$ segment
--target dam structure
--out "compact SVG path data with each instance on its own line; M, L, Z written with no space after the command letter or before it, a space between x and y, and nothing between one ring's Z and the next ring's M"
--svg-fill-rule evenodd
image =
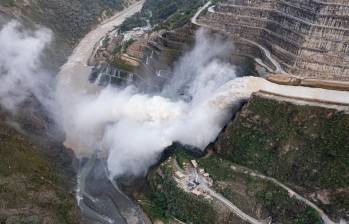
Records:
M272 56L281 66L283 71L291 75L302 78L322 80L343 81L349 81L349 1L344 0L235 0L221 0L215 5L207 6L206 10L202 12L197 20L197 24L227 33L234 39L236 47L237 54L245 55L254 58L261 58L263 62L277 71L266 51L271 52Z

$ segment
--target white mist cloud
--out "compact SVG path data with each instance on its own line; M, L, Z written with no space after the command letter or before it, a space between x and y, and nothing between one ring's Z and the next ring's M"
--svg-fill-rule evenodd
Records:
M231 114L229 103L220 108L215 100L222 86L230 80L235 79L235 67L230 64L228 59L233 47L217 35L208 34L201 30L197 33L195 47L181 58L175 67L173 77L159 94L146 94L139 92L133 85L123 89L112 87L107 87L99 91L85 91L74 89L74 85L69 85L72 79L64 80L56 93L56 102L51 101L51 94L56 90L49 88L50 78L41 68L40 59L42 52L51 39L51 32L45 29L40 29L33 32L27 32L15 22L11 22L3 27L0 32L0 68L1 74L0 81L0 104L10 110L14 110L16 106L29 96L34 95L52 114L57 122L62 124L67 136L67 140L79 156L89 156L97 150L102 150L108 157L108 167L113 177L127 173L137 175L144 174L151 165L155 163L164 149L176 141L203 149L215 139ZM60 106L61 110L51 110L55 103Z
M43 102L49 103L48 100L49 90L48 86L50 82L50 76L41 69L40 58L44 49L51 40L51 33L49 30L41 28L32 32L25 30L18 22L12 21L2 27L0 31L0 104L8 110L14 112L19 104L25 100L28 96L34 96Z
M199 98L206 98L212 90L222 85L228 81L236 77L235 72L235 67L222 60L230 57L233 49L232 43L223 39L223 37L217 34L209 34L201 28L196 35L196 44L193 50L183 56L176 65L173 78L162 91L162 95L172 97L177 96L180 94L184 94L191 97L195 96L196 100Z
M84 149L102 149L108 153L108 166L112 176L116 176L126 173L137 175L144 174L151 165L155 163L164 149L176 141L203 149L216 138L232 112L227 109L217 109L210 104L210 99L220 87L230 80L236 78L235 67L230 64L228 59L233 47L217 35L210 35L200 29L196 36L196 44L193 50L187 53L178 63L174 71L173 79L166 85L161 93L151 95L138 92L136 88L131 86L125 89L121 89L110 87L105 88L95 96L81 97L75 103L68 130L70 141Z

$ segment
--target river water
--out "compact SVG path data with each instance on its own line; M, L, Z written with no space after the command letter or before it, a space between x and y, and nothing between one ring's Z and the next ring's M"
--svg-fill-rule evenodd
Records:
M93 224L97 223L106 224L110 224L114 223L121 224L127 223L132 224L140 224L144 223L141 211L129 197L121 191L117 182L109 177L106 161L100 158L96 155L91 156L93 157L80 159L78 178L77 199L83 215L83 222L87 224Z

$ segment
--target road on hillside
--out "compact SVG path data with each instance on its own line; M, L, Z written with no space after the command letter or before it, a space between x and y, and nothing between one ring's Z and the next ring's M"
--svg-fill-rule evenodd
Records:
M268 222L259 221L256 219L248 215L241 210L230 201L226 199L226 198L209 188L206 189L210 195L218 200L228 207L230 209L238 216L242 219L252 224L265 224Z
M310 207L311 207L317 212L324 222L326 224L337 224L337 223L333 221L327 216L323 210L310 201L294 191L293 190L274 178L268 177L264 175L260 174L257 173L244 167L239 166L234 166L233 168L235 172L246 174L253 177L257 177L271 182L279 186L288 192L289 196L304 203Z
M283 96L289 98L291 101L293 98L295 103L311 105L326 105L332 108L340 110L349 110L349 92L347 91L328 90L328 89L306 87L302 86L293 86L276 84L266 80L266 79L259 77L254 77L250 76L246 77L237 78L227 83L218 90L216 94L212 95L209 100L208 100L212 107L218 109L230 109L237 104L246 101L250 98L252 93L263 91L279 96Z
M215 191L209 187L207 180L201 175L198 173L196 169L192 169L190 175L192 179L198 179L199 184L200 183L199 187L206 191L209 195L222 203L227 207L235 214L243 220L248 222L252 224L265 224L268 222L264 221L260 221L250 216L241 210L235 205L230 201L220 194Z
M57 79L60 86L73 85L74 88L80 88L75 90L85 91L88 89L92 88L93 85L89 85L88 79L91 69L88 65L89 60L94 51L96 44L99 43L102 38L104 38L107 33L114 29L114 27L122 24L125 19L133 15L141 10L145 0L141 0L127 7L122 11L117 13L112 17L106 20L99 25L93 30L88 33L79 43L66 63L62 66Z
M271 52L267 49L261 45L253 41L242 38L241 39L253 45L254 45L260 49L262 54L264 54L267 59L273 64L274 68L273 72L276 73L282 73L282 74L286 73L282 68L280 64L273 58ZM205 27L210 29L214 29L214 27L211 27L205 24L199 23L198 20L199 17L202 13L204 11L208 8L208 11L212 13L218 13L214 11L214 6L209 6L213 3L209 0L205 5L198 9L198 10L194 16L192 17L191 22L192 23L200 27ZM255 58L256 62L260 64L261 66L265 67L269 70L271 70L271 68L263 63L259 58Z

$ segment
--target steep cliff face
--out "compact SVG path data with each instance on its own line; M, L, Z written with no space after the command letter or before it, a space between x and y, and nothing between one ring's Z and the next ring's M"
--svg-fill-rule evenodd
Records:
M43 223L66 224L80 223L80 212L75 200L74 192L72 190L74 173L68 174L71 170L71 157L67 156L67 151L58 143L54 144L45 140L41 141L17 131L4 121L6 118L1 113L0 132L0 206L0 223L8 224L23 223Z
M349 81L348 53L349 53L348 41L349 37L349 2L344 0L340 1L302 1L298 0L276 1L264 0L260 1L240 0L222 0L215 7L211 7L199 21L214 29L230 33L238 42L248 43L248 52L253 56L258 56L258 48L256 44L259 44L269 49L273 55L281 64L286 71L295 75L309 78L338 80ZM247 49L241 49L242 53Z
M317 103L307 103L297 100L274 96L266 93L260 93L254 95L238 116L226 129L219 139L216 145L220 155L235 163L249 168L275 178L291 186L299 192L305 195L328 212L334 217L343 217L348 219L349 181L348 173L349 147L347 143L349 139L349 123L348 106L336 106Z
M63 134L58 132L53 121L48 117L44 108L31 94L28 98L18 106L16 112L11 113L1 106L0 111L0 215L0 223L10 224L15 223L80 223L80 212L76 202L74 193L75 183L75 172L73 166L74 155L63 146ZM31 30L36 19L42 20L41 24L49 25L45 19L37 17L33 14L37 10L48 13L48 9L34 9L39 2L21 1L0 1L0 29L13 18L18 18L25 26L18 29ZM72 40L69 34L63 38L60 30L55 30L57 35L43 53L44 56L40 58L47 76L53 74L66 59L72 47L65 43ZM47 20L51 15L45 15ZM6 71L2 75L7 75Z

